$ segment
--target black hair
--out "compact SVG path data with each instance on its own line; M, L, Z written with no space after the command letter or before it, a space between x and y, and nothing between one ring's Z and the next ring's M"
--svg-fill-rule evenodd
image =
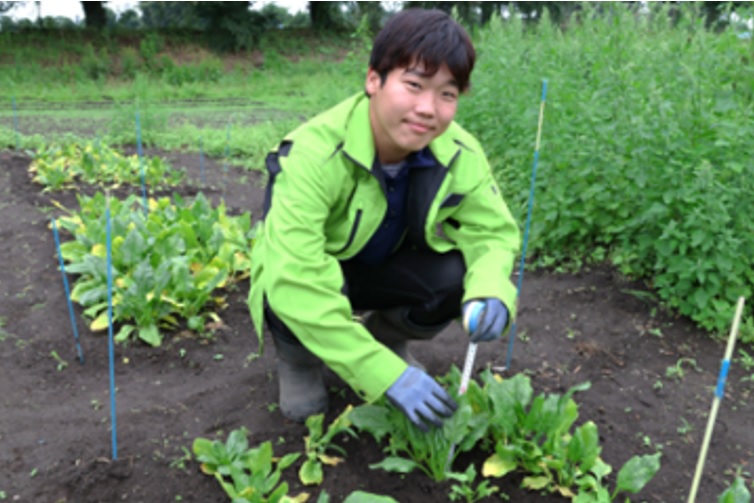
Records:
M445 12L439 10L407 9L391 17L375 38L368 66L380 75L383 85L389 72L396 68L407 67L421 64L428 75L433 76L443 64L447 65L461 92L466 91L470 84L470 76L474 66L476 54L470 38L465 30Z

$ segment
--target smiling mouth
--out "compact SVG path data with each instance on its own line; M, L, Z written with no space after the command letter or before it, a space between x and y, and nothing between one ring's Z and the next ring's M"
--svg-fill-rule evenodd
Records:
M431 130L431 126L425 124L408 121L407 122L409 128L415 132L423 134Z

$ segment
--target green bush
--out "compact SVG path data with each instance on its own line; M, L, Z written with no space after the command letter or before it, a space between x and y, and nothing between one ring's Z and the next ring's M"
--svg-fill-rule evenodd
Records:
M750 62L751 42L740 40L732 28L716 33L706 30L697 5L681 5L678 24L672 24L667 5L649 4L649 12L637 12L628 4L611 4L610 15L603 14L598 6L587 4L565 31L544 20L537 25L524 27L520 19L496 20L480 33L478 64L471 99L462 105L458 119L482 139L513 212L523 223L527 205L542 78L548 78L549 85L529 249L536 265L570 264L575 267L608 259L629 277L644 278L665 303L710 331L727 333L738 296L752 297L754 286L751 252L754 248L754 225L749 215L754 202L754 109L750 93L754 70ZM754 322L749 318L742 327L744 340L754 341Z
M110 70L109 63L109 56L106 49L102 49L99 53L91 44L87 44L84 51L80 64L87 76L91 79L98 80L107 76Z

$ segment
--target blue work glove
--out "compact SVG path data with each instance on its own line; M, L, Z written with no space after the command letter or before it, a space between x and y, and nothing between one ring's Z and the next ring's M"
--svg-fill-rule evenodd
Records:
M457 408L457 404L435 380L425 372L415 367L409 366L388 389L386 393L387 398L402 412L406 415L411 422L425 432L429 430L426 422L440 428L442 419L451 416Z
M500 337L508 322L509 313L504 304L498 298L487 298L467 301L462 305L463 322L463 326L469 334L473 343L492 341Z

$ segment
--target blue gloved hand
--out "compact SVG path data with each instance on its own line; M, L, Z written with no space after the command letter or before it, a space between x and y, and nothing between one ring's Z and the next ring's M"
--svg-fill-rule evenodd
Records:
M509 313L504 304L498 298L488 298L467 301L462 305L463 324L474 343L491 341L500 337L508 322Z
M451 416L457 408L457 404L443 388L430 376L425 372L415 367L409 366L390 387L386 393L387 398L400 410L406 415L411 422L425 432L429 430L427 423L440 428L442 419Z

